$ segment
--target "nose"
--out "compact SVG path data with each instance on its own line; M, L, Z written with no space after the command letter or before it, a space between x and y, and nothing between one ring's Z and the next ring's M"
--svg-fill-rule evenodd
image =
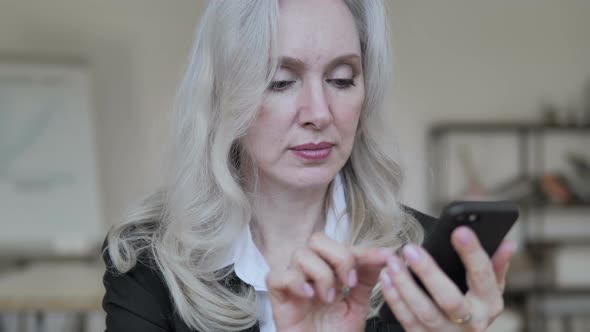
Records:
M307 82L303 84L303 88L299 97L298 117L300 125L315 130L322 130L328 127L333 120L332 114L324 88L322 80Z

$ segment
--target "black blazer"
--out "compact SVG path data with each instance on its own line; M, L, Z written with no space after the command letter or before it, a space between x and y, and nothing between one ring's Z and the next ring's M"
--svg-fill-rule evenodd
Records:
M106 292L103 299L102 306L106 313L106 320L107 332L199 332L190 329L175 311L171 297L160 273L153 267L141 260L137 265L125 274L115 274L108 253L103 253L103 259L106 264L107 268L103 278L103 282ZM386 324L378 318L372 318L367 321L365 332L400 332L404 330L397 324ZM414 210L408 209L422 225L426 233L430 231L436 219ZM234 273L227 278L234 279L225 284L234 285L242 282ZM258 332L260 327L256 324L243 332Z

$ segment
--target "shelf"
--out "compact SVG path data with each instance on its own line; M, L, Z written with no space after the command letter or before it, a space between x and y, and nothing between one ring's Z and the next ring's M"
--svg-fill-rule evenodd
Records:
M590 202L578 202L566 204L553 203L547 199L539 180L553 167L547 157L558 158L558 156L547 152L548 144L556 140L576 140L576 149L586 155L585 142L590 136L590 124L583 126L553 126L537 122L479 122L471 121L461 122L451 121L434 124L429 130L426 150L431 165L428 176L433 178L434 187L429 196L431 208L438 213L448 203L457 200L453 195L462 195L451 185L457 182L452 171L461 172L450 168L457 166L450 161L458 145L480 144L483 156L502 164L501 171L511 171L509 162L516 161L514 173L506 180L489 187L490 195L477 200L492 200L507 199L510 195L520 207L521 215L518 228L514 235L522 248L513 259L506 283L505 296L506 304L523 312L527 331L537 331L530 322L535 322L539 315L530 311L531 303L546 305L542 300L549 299L564 313L570 314L580 307L579 303L584 303L586 308L590 297L590 283L586 283L586 275L579 272L586 270L586 257L590 241L590 234L587 230L590 225ZM500 158L493 154L496 150L490 148L491 154L486 154L486 144L488 140L496 144L512 144L506 151L517 155ZM463 170L476 168L474 161L463 158ZM562 144L567 149L575 147ZM476 142L469 142L476 138Z
M536 249L547 248L551 248L565 245L572 246L586 246L590 245L590 237L586 236L578 236L576 237L562 237L558 238L554 237L530 237L526 239L526 247L532 250Z
M559 209L585 209L590 208L590 203L586 202L575 202L577 203L557 204L556 203L542 204L538 205L538 206L546 208Z
M504 294L507 296L526 296L532 293L552 294L567 295L583 295L590 296L590 287L575 287L561 288L550 285L539 285L530 287L520 286L513 286L507 285Z
M590 202L576 202L564 204L555 203L538 201L524 200L513 200L506 198L505 199L492 197L493 198L483 198L479 200L485 201L506 200L510 200L517 204L521 208L533 209L556 210L590 210ZM439 209L441 209L449 203L454 201L458 201L469 200L469 199L456 198L452 199L438 200L432 204Z
M520 206L533 208L537 209L566 210L575 210L590 209L590 202L576 202L563 204L546 202L528 202L517 202Z
M553 126L540 123L524 122L492 122L488 123L476 122L449 122L445 123L440 123L431 128L430 135L434 137L441 136L449 132L462 133L539 133L544 132L567 133L590 133L590 125L580 126Z

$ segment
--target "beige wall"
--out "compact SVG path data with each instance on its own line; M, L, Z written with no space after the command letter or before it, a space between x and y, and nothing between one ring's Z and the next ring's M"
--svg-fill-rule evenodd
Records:
M390 0L393 16L394 40L397 70L390 104L393 112L387 116L386 125L396 129L396 137L389 138L388 142L398 142L408 170L406 200L420 208L426 207L425 194L429 184L424 163L424 132L430 123L443 119L535 118L540 100L547 100L563 105L574 102L580 92L582 82L590 76L590 19L590 0L485 1L459 0L434 1ZM205 1L113 0L0 0L0 56L73 57L85 60L91 68L94 88L99 164L103 202L107 223L115 222L130 201L156 186L159 180L164 120L189 49L195 25Z

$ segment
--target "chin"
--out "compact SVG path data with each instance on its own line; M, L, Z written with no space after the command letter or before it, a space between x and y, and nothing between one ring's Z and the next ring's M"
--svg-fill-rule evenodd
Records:
M324 187L328 185L335 177L340 169L336 167L328 167L322 166L320 167L309 167L301 168L287 172L283 178L283 180L292 186L302 189L310 189Z

